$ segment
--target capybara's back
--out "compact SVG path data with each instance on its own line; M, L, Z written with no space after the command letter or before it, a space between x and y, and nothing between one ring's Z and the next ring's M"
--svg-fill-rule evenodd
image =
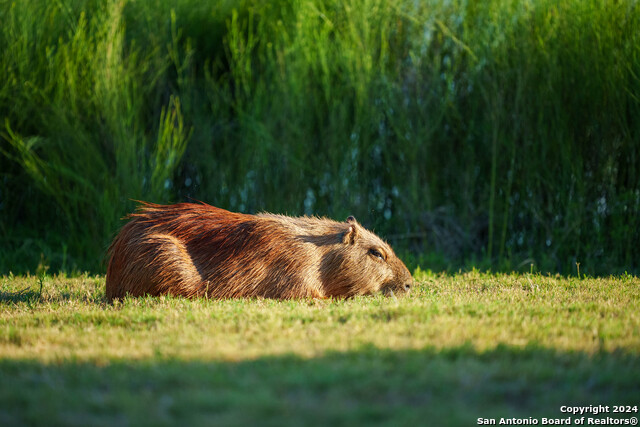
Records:
M143 203L122 229L109 248L109 262L106 279L106 294L109 299L133 296L170 294L188 297L206 296L214 298L259 297L286 299L308 297L348 297L379 292L400 294L407 293L412 283L411 274L388 245L375 235L365 229L351 216L344 222L312 217L291 217L270 214L250 215L235 213L204 204L185 203L167 206Z

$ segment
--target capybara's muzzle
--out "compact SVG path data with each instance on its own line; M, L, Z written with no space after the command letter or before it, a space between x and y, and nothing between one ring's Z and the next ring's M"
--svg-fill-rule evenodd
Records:
M407 295L410 291L413 285L413 281L411 280L400 284L396 283L390 283L382 286L380 291L384 296L389 297L401 297Z

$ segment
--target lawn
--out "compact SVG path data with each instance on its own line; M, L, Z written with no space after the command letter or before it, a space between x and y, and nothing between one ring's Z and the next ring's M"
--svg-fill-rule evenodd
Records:
M104 276L0 277L0 425L347 425L370 424L395 425L476 425L479 419L517 418L542 423L544 418L579 420L580 416L560 411L562 406L609 405L610 413L582 414L590 419L637 417L640 397L640 278L629 276L602 278L547 276L536 274L492 274L475 271L449 275L417 271L414 293L399 300L379 296L340 300L219 300L168 298L128 299L112 305L104 299ZM630 405L630 413L613 413L613 405Z

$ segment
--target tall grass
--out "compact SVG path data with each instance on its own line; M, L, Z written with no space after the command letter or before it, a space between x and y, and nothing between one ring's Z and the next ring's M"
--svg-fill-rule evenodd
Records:
M15 187L3 206L7 214L18 217L16 224L40 228L49 226L51 217L61 220L55 224L63 229L54 238L64 244L70 244L74 255L90 266L98 265L107 240L118 226L118 220L132 205L129 199L169 199L174 172L186 147L188 131L184 124L178 95L173 95L159 81L172 63L168 52L143 49L125 41L124 1L84 3L26 1L5 4L2 11L2 75L1 108L3 119L3 154L23 168L18 175L6 174L21 186L37 188L42 193L23 200ZM21 235L5 229L4 234L17 239ZM159 89L167 92L163 99L157 99ZM27 204L34 204L40 212L27 208ZM98 263L82 257L83 251Z
M174 201L192 197L238 211L269 210L293 214L312 213L342 218L352 213L402 248L442 254L441 267L474 260L495 268L535 268L568 272L579 261L584 272L638 271L640 256L640 181L638 161L640 142L640 9L635 1L505 1L305 1L271 2L86 2L34 0L4 4L0 9L3 24L0 78L0 116L3 122L0 197L1 234L15 258L0 263L1 270L31 265L44 249L53 264L63 241L78 268L98 268L96 261L134 200Z

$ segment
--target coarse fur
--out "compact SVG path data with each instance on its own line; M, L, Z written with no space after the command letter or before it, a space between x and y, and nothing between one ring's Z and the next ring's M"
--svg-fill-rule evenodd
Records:
M189 297L207 296L213 298L258 297L283 299L304 298L348 297L371 294L380 291L386 294L403 294L409 291L413 281L410 272L389 246L377 236L364 228L351 216L344 222L314 217L291 217L267 213L256 215L234 213L202 203L184 203L172 205L160 205L143 202L115 238L108 251L109 261L106 279L106 296L111 299L127 296L160 295L166 294Z

